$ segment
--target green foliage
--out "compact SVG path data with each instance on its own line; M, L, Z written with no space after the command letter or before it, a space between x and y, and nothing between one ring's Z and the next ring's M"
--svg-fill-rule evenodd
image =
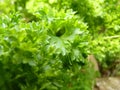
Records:
M89 71L91 71L93 67L89 68L90 66L86 64L86 59L85 55L83 57L83 54L87 54L88 52L87 47L89 43L88 42L89 37L86 24L77 16L76 16L72 10L62 10L58 12L57 10L48 7L47 6L45 11L43 7L43 10L44 14L41 14L42 10L41 10L34 14L41 19L37 22L32 22L26 23L23 18L21 14L22 13L12 13L8 15L2 15L0 19L1 19L1 31L0 35L1 39L0 44L0 62L1 66L0 79L2 83L0 83L0 88L4 90L4 89L17 90L21 89L24 90L38 90L38 89L42 90L47 89L47 90L51 89L56 90L60 89L63 90L67 90L67 88L70 88L70 90L76 89L91 88L94 82L92 81L94 73L90 73ZM84 73L81 72L84 67L85 69ZM51 9L51 13L47 10ZM89 74L90 76L83 76ZM87 79L84 82L83 79ZM85 84L88 87L84 87Z
M120 59L120 41L119 37L120 31L120 14L119 12L120 8L119 4L119 0L75 0L24 0L2 0L0 3L0 37L0 81L0 89L3 90L64 90L92 90L95 78L95 72L86 58L87 58L88 54L94 54L100 63L101 67L109 67L115 60Z
M0 14L3 13L8 13L14 10L14 0L10 1L12 0L0 0Z
M120 42L120 38L119 40L120 36L120 35L115 35L117 36L110 36L102 38L103 36L98 38L96 42L96 40L91 41L91 48L93 47L97 47L93 49L90 50L93 50L90 52L93 52L96 57L99 61L101 63L102 67L107 68L111 67L112 63L117 62L115 61L120 59L120 44L119 46Z

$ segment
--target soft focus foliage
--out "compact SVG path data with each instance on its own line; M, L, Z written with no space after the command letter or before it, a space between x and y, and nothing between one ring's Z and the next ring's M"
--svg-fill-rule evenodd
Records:
M116 60L120 59L120 11L119 0L65 0L5 0L1 0L0 3L0 37L0 89L3 90L64 90L92 90L96 74L94 70L91 66L87 59L86 59L89 54L94 54L98 61L102 67L108 68L110 64Z

